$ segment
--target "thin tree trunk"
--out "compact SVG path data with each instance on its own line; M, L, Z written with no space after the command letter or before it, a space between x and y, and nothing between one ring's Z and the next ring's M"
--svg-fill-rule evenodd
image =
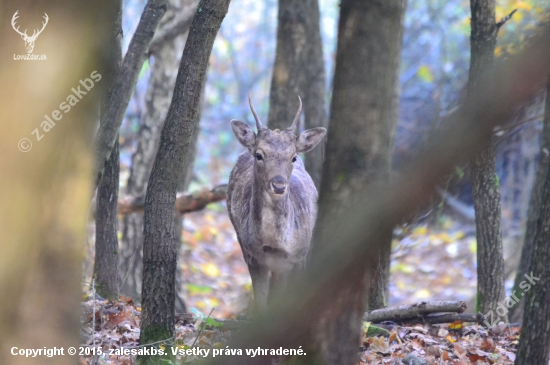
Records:
M500 222L501 218L500 196L498 178L495 165L496 161L493 143L490 139L486 144L480 147L476 154L470 161L473 196L476 220L477 256L478 287L477 294L477 306L476 310L486 314L492 311L496 311L498 303L504 299L504 271L502 242ZM471 55L468 88L468 92L474 95L478 93L480 83L484 82L487 72L493 64L495 46L498 29L495 20L495 0L471 0ZM502 320L507 321L507 315L500 316Z
M304 100L305 129L309 129L317 127L324 127L328 129L326 83L326 76L323 52L323 44L320 29L320 14L318 0L308 0L308 21L306 24L306 32L307 46L305 60L305 66L306 78L303 90ZM318 190L320 189L323 169L325 146L326 140L323 140L316 148L305 155L305 165L306 169L312 178Z
M194 164L197 150L197 146L200 130L199 121L200 123L201 108L199 105L199 111L197 114L193 134L189 143L189 148L185 158L183 170L177 187L178 192L186 192L192 179ZM181 247L184 222L184 215L176 211L175 218L175 242L177 249L177 255L179 258L179 251ZM176 296L175 309L176 313L184 313L188 311L183 298L179 294L177 289L176 290ZM179 288L182 288L184 284L184 279L181 270L177 269L176 272L176 288Z
M398 104L398 79L405 1L391 1L387 2L342 0L341 7L336 64L330 124L320 198L319 214L315 242L321 242L321 238L330 232L325 231L326 224L340 214L345 214L348 208L344 203L348 197L362 191L376 180L385 185L389 180ZM360 275L354 275L354 283L346 285L346 292L339 296L319 321L318 338L326 364L353 364L356 360L361 321L367 299L369 309L378 309L385 305L384 294L387 277L393 227L379 227L382 239L378 242L376 255L365 258L364 272ZM313 246L313 256L326 248Z
M517 284L521 294L516 296L525 298L525 306L520 340L515 365L547 365L550 351L550 290L550 268L549 264L550 258L550 164L541 160L537 174L537 180L541 179L542 183L536 182L534 186L541 185L538 198L540 202L538 209L538 218L534 226L534 234L531 263L522 280L522 284ZM541 158L548 160L548 143L550 120L550 76L547 86L543 135L543 141L541 145ZM540 171L543 167L547 171ZM533 194L537 193L534 188ZM536 197L532 196L532 201Z
M193 13L198 0L184 2L177 0L169 1L169 9L159 31L160 37L154 40L155 47L151 50L154 60L151 70L151 74L145 98L146 105L145 112L142 118L135 151L132 157L132 163L127 185L127 191L128 195L141 196L145 195L147 182L150 174L159 142L161 129L169 107L175 83L180 54L178 45L184 43L183 36L189 28L179 27L180 21L173 25L171 20L177 18L176 14L184 13L183 20L188 19ZM121 268L120 272L122 284L121 293L134 299L136 303L141 303L143 230L143 214L128 214L123 221L123 233L121 249ZM184 311L183 300L179 300L179 311ZM173 33L173 29L177 30L181 33ZM166 34L174 37L167 38Z
M162 131L159 147L148 184L145 201L144 226L142 313L140 343L143 345L172 337L174 329L175 272L177 264L177 251L174 234L174 207L177 188L190 141L194 131L205 81L206 70L215 37L228 9L229 0L202 0L198 6L182 56L172 100ZM142 357L141 362L155 362L159 357Z
M96 137L96 157L93 176L95 180L96 187L101 180L105 164L109 157L115 142L127 108L137 82L140 71L148 53L151 42L161 20L167 9L167 0L148 0L146 4L137 28L133 36L122 64L121 70L113 81L113 86L110 101L101 120L101 124Z
M276 56L274 64L270 95L270 106L268 118L268 124L270 128L283 130L288 128L294 117L298 106L298 94L303 98L306 128L327 127L326 104L326 85L321 36L319 24L320 18L318 0L279 0ZM324 144L312 151L305 157L307 169L318 188L320 184L323 160Z
M104 298L113 299L118 298L119 289L118 280L118 249L118 197L120 166L118 137L111 154L105 166L105 171L97 190L96 226L94 272L96 292ZM111 53L110 64L111 72L105 76L105 80L113 80L119 71L122 60L122 0L115 0L116 12L111 31ZM102 113L105 113L105 109L114 90L110 89L102 104Z
M525 275L529 273L529 269L532 260L534 247L534 242L537 226L540 219L541 209L542 203L541 198L547 173L550 169L550 81L549 79L546 92L545 113L543 121L543 127L541 135L540 150L536 175L531 194L529 204L524 241L519 265L514 283L513 292L521 300L510 309L509 317L511 322L518 322L523 317L525 298L521 296L522 289L520 288L520 284L525 281Z

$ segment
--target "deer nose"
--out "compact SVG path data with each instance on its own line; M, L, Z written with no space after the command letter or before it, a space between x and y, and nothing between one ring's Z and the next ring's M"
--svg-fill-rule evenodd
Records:
M285 178L279 175L271 179L271 181L270 181L272 189L275 194L282 194L285 192L287 183Z

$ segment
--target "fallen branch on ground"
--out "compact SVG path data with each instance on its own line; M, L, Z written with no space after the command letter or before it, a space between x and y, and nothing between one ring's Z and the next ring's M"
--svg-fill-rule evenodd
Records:
M438 314L450 312L453 313L461 313L465 311L467 307L466 302L462 301L436 301L432 302L423 302L410 305L404 305L395 307L391 307L375 310L365 313L364 320L367 321L377 323L385 321L405 321L425 317L430 314L438 313Z

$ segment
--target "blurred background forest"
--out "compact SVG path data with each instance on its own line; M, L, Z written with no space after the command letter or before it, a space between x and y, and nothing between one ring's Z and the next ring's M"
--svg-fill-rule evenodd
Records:
M216 39L210 60L203 100L194 163L182 183L182 191L196 191L226 183L231 169L242 149L234 137L229 122L233 118L253 123L246 98L250 91L261 120L266 120L273 64L275 57L277 22L277 1L233 0ZM470 18L469 0L409 0L406 12L400 75L400 108L394 156L394 168L401 166L426 139L428 130L439 125L461 103L468 76L470 41ZM447 187L426 211L419 212L415 226L395 229L388 305L411 303L424 299L472 300L476 292L475 228L468 166L456 166L454 175L448 177ZM209 204L203 211L186 214L183 220L178 276L180 294L190 311L207 313L216 306L216 317L230 317L240 313L246 308L251 287L250 278L232 227L226 213L225 202ZM182 34L153 54L143 68L120 132L120 157L121 163L120 196L144 194L147 177L139 179L140 164L150 169L158 141L158 123L164 121L186 35ZM506 263L506 287L510 289L519 259L531 187L535 178L543 113L542 97L525 106L515 119L497 130L497 169L502 195L502 225ZM518 45L549 8L544 0L515 1L497 1L497 21L516 9L516 13L500 30L495 54L497 62L518 51ZM321 32L329 99L334 65L339 8L338 1L320 0ZM125 253L121 248L122 294L132 296L139 292L140 282L132 282L132 274L142 258L136 250ZM124 52L138 22L145 0L126 0L123 12ZM139 220L140 212L121 217L119 239L122 244L135 238L128 231L128 226ZM93 262L94 230L92 222L89 231L89 258L85 266L86 287L90 281ZM198 3L194 0L173 0L174 8L193 11ZM152 113L152 105L156 106L156 114Z

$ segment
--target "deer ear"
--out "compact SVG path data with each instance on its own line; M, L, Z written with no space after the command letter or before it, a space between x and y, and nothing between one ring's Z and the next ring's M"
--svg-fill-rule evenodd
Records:
M298 153L307 152L313 149L323 138L326 134L327 130L321 127L316 127L318 128L313 128L305 131L300 134L297 140L296 147Z
M255 141L256 136L252 129L246 124L237 120L233 120L229 123L231 123L232 130L240 144L247 148L248 150L252 151Z

